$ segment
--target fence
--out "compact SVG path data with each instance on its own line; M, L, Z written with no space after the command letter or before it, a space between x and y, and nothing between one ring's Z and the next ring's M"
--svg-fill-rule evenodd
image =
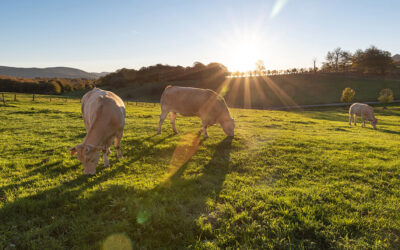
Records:
M0 92L0 103L4 106L8 106L9 104L26 102L33 103L80 103L81 99L80 97L63 96L55 95L33 94L18 93L4 92ZM159 103L153 102L149 102L133 100L127 100L123 100L126 106L155 106Z

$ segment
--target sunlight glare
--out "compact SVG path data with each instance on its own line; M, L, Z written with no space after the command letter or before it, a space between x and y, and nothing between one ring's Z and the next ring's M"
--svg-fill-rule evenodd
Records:
M252 38L243 38L239 40L235 41L228 45L229 61L227 62L227 66L230 71L237 71L244 72L255 69L255 64L258 59L260 59L261 46L258 38L254 37Z

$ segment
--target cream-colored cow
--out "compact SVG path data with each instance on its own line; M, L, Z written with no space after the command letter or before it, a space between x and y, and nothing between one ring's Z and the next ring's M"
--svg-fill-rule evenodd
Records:
M201 118L202 122L202 129L205 137L208 137L207 131L207 127L219 123L228 136L234 136L234 130L235 126L234 119L231 118L229 111L224 99L215 92L211 90L207 89L191 88L189 87L167 86L162 94L160 103L161 105L161 112L158 130L158 133L161 133L162 124L169 112L171 112L170 116L173 132L178 133L175 124L175 120L178 113L184 116L197 116Z
M104 166L109 166L109 161L107 157L110 152L110 147L114 139L114 146L117 152L117 158L121 158L122 154L120 150L120 142L123 134L123 130L125 123L125 107L123 102L118 96L111 92L95 88L84 95L81 101L81 110L87 134L82 143L70 149L72 155L77 154L78 159L84 164L84 174L95 174L101 150L103 151L104 159Z
M378 119L376 119L374 115L374 111L372 107L366 104L360 103L355 103L350 106L349 111L349 124L350 126L354 115L354 124L356 127L357 117L357 116L361 116L362 122L362 127L365 127L365 121L370 121L370 122L374 129L376 129L376 124L378 123Z

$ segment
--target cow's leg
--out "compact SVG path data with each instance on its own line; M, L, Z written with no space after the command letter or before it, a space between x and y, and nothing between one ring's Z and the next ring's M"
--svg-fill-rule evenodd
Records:
M351 126L353 115L350 114L349 117L349 126Z
M169 112L164 110L162 110L162 114L161 112L160 118L158 130L158 134L161 134L161 129L163 122L167 116Z
M171 112L170 115L170 119L171 123L174 133L176 133L177 135L178 132L175 125L175 121L177 116L177 113L175 112Z
M355 113L354 118L354 126L356 126L357 120L357 115Z
M207 138L208 138L207 130L208 122L204 122L203 120L202 124L202 126L203 124L202 129L204 133L204 137Z
M106 147L108 148L102 150L103 152L104 163L104 167L106 167L110 165L109 163L108 156L111 152L109 147Z
M114 142L114 148L116 149L117 155L117 159L123 158L123 156L120 149L120 144L122 137L123 133L121 130L121 133L115 137Z
M365 121L363 116L361 116L362 122L362 127L365 127Z

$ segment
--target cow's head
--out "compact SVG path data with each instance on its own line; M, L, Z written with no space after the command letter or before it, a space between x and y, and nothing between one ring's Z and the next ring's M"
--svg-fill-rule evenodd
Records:
M98 147L84 144L80 144L70 149L71 155L77 154L77 158L81 161L84 167L84 174L89 174L94 175L96 171L96 167L98 163L99 160L101 147Z
M229 117L226 119L224 119L220 121L221 126L223 129L226 135L230 136L234 136L235 123L233 119Z
M374 120L370 121L370 122L374 129L376 129L376 126L378 122L378 119L374 118L372 119Z

